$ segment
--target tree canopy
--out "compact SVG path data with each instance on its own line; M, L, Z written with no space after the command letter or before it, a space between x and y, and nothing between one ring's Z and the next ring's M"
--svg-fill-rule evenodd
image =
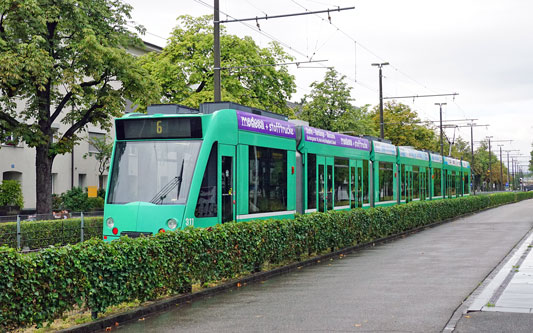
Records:
M425 123L420 120L416 111L411 109L408 105L394 101L391 101L384 104L383 111L384 127L385 129L384 134L385 138L390 140L394 145L401 146L410 146L419 149L427 149L440 152L440 144L438 144L438 138L435 132L435 129L431 123L427 122ZM372 117L376 131L379 129L380 123L379 106L374 106L372 113Z
M92 124L107 130L111 125L111 119L122 114L127 99L147 104L157 94L158 85L150 79L135 57L127 53L128 48L142 45L142 41L126 28L132 7L119 0L82 0L62 1L40 0L5 0L0 3L0 130L5 134L13 134L29 146L36 148L37 213L48 213L51 209L51 166L56 155L71 151L88 125ZM61 122L66 126L65 131L57 131L53 125Z
M326 73L322 82L314 81L310 86L312 90L310 94L304 96L302 103L302 108L299 117L309 122L310 126L338 132L342 132L353 135L375 135L376 133L372 125L367 105L361 108L358 108L352 105L351 89L345 81L345 75L340 75L335 69L331 68Z
M221 88L222 100L235 102L268 110L274 112L289 115L291 111L286 104L295 89L294 77L290 74L285 66L277 66L276 64L284 63L293 59L276 43L272 43L266 48L259 47L250 36L242 38L228 34L222 26L220 34L221 55ZM173 30L168 44L161 53L146 54L142 59L144 68L149 71L162 88L162 101L170 103L177 103L197 108L200 103L213 101L213 31L212 16L193 17L188 15L178 17L178 26Z

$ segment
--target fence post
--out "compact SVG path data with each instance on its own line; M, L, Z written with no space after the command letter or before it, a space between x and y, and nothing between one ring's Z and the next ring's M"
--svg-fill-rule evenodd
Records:
M17 248L20 249L21 247L21 227L20 223L21 223L20 219L20 215L17 215Z
M81 242L85 241L84 240L84 215L82 211L81 213Z

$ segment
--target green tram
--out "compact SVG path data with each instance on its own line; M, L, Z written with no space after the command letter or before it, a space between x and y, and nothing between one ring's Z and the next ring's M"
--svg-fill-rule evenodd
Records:
M450 188L449 197L467 192L467 185L459 186L470 178L470 165L445 158L437 162L433 155L404 147L398 147L378 140L339 134L291 122L284 116L228 102L202 104L198 110L176 105L154 105L149 107L147 114L129 114L115 120L116 134L106 194L103 231L104 239L109 241L125 235L135 237L189 227L207 227L226 222L276 218L294 218L295 214L390 205L410 201L444 197L445 188ZM442 186L435 185L436 173L442 174Z
M401 203L406 203L411 201L424 200L430 199L431 176L429 158L429 153L413 149L409 147L398 147L398 156L400 192L399 201Z
M389 143L374 140L372 143L372 150L371 155L373 180L372 184L373 192L373 198L372 205L377 207L380 206L388 206L397 204L398 181L397 180L398 171L397 156L397 147Z
M430 168L431 178L432 178L430 191L431 191L430 195L431 199L440 199L444 198L444 187L445 189L443 174L443 166L444 168L443 158L441 155L433 153L429 153L430 159Z

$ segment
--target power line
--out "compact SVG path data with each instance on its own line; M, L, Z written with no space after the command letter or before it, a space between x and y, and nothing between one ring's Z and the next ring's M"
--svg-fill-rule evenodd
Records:
M328 13L328 19L331 21L330 13L335 12L339 12L341 11L355 9L355 7L350 7L340 8L335 9L329 9L317 11L309 11L298 13L286 14L276 15L270 16L266 15L263 17L248 18L242 19L222 20L216 23L228 23L239 22L250 21L267 20L269 19L280 18L298 16L323 13Z

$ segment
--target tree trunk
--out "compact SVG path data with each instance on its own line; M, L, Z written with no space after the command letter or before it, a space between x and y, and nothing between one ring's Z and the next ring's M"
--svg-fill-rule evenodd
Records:
M49 157L49 150L47 146L40 146L36 148L36 202L37 214L50 214L52 210L52 171L53 157Z

